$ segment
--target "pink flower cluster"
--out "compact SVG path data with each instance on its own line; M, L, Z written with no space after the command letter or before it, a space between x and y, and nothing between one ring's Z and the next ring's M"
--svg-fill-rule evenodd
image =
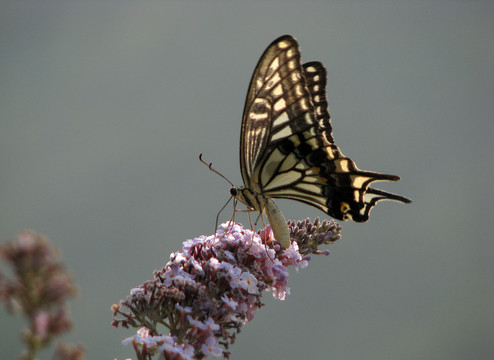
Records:
M30 230L23 230L13 239L0 245L0 260L10 267L10 276L0 272L0 303L5 303L7 311L13 314L24 316L27 320L29 327L23 331L22 338L25 348L19 359L32 359L37 358L37 353L51 345L54 340L68 332L73 324L67 308L67 300L77 294L76 287L69 272L62 261L60 252L46 236ZM82 359L84 355L83 346L59 343L54 356L57 359Z
M262 306L261 297L265 290L272 291L275 298L284 300L289 291L287 284L289 275L287 266L303 267L308 266L308 253L314 253L318 245L327 244L338 239L341 228L327 222L321 224L318 219L313 225L308 219L303 222L291 224L292 240L290 247L284 250L275 239L269 226L256 233L237 224L227 223L220 225L215 235L198 237L184 242L182 251L173 253L165 267L154 272L154 278L133 289L127 299L111 306L114 313L113 325L139 328L137 334L124 340L124 344L132 344L139 359L149 359L157 353L164 359L202 359L208 356L229 358L229 349L242 325L252 320L258 309ZM298 240L304 244L304 251L299 250Z
M123 342L136 344L147 352L164 352L167 359L187 359L200 358L208 356L228 356L227 348L235 339L235 334L241 326L252 319L259 308L263 305L260 299L264 290L272 290L274 297L283 300L288 292L287 281L289 274L286 266L291 265L307 266L307 261L298 251L297 243L293 242L289 248L283 251L273 238L269 227L259 235L236 224L222 224L214 236L202 236L184 242L183 251L172 254L170 260L162 270L156 271L154 280L132 290L128 299L114 306L115 315L124 316L124 320L115 320L114 325L135 326L139 322L145 326L136 335L127 339ZM158 328L159 323L168 328L169 335L162 335ZM131 309L133 314L123 312L125 307ZM155 316L157 309L162 318Z

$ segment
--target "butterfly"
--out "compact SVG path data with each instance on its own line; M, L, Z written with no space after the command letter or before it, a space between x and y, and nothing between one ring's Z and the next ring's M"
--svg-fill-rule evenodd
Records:
M297 42L291 35L284 35L273 41L263 53L253 73L245 103L241 129L240 152L240 165L244 186L232 188L230 192L233 197L247 206L249 210L255 210L267 216L275 237L284 249L290 246L290 235L285 218L272 199L276 198L293 199L315 207L339 220L351 219L357 222L368 221L370 211L380 200L391 200L407 203L412 202L407 198L370 187L373 181L398 181L398 176L360 170L352 160L344 156L334 142L325 90L326 86L326 70L320 62L309 62L302 65L300 50Z

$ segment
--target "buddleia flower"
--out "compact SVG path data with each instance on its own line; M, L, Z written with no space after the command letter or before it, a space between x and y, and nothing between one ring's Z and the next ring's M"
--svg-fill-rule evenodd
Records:
M127 298L112 306L114 314L113 326L138 328L137 334L124 339L124 344L132 344L139 359L147 359L158 354L166 359L200 359L210 356L229 358L229 350L242 326L253 319L257 311L263 304L261 297L267 291L271 291L275 298L283 301L290 291L287 285L289 277L288 267L305 268L310 260L308 253L327 253L322 251L315 251L317 241L309 241L301 232L310 228L309 239L318 238L318 231L332 230L331 239L336 240L341 229L336 226L314 226L308 219L298 225L288 224L294 236L288 248L284 250L274 237L269 225L257 233L238 224L221 224L214 235L198 237L184 242L182 251L171 254L169 262L161 269L154 272L154 278L131 290Z

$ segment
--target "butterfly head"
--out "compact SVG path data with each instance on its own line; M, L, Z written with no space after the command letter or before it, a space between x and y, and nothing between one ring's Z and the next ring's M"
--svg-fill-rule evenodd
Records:
M252 190L245 187L235 187L235 186L230 189L230 193L235 199L239 201L245 205L250 209L260 211L265 208L266 201L262 195Z

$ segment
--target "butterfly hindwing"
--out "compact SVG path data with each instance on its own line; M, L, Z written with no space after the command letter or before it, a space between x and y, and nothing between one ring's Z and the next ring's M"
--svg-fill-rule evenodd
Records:
M326 70L321 62L311 62L303 64L304 72L307 88L308 88L314 109L314 113L318 126L319 133L326 138L329 143L334 144L334 141L332 135L332 129L326 94L327 76ZM334 147L335 151L340 151L335 145Z

